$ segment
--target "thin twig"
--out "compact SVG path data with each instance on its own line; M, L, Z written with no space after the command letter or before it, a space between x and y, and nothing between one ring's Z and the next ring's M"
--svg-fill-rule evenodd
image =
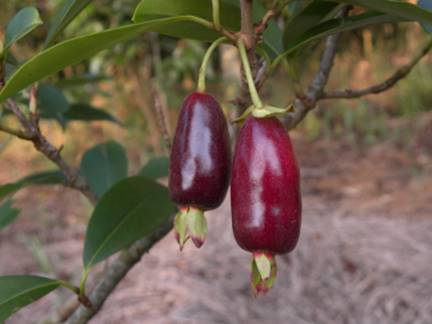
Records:
M18 119L25 131L29 141L33 142L34 147L60 168L65 175L68 186L79 191L89 199L89 201L95 204L98 198L91 192L85 179L80 176L78 170L73 169L61 156L61 148L58 149L49 142L46 137L42 134L38 124L38 118L36 114L32 114L32 118L28 119L21 110L17 103L11 99L7 99L6 105Z
M273 7L269 10L268 10L263 18L258 24L255 28L255 32L258 36L263 34L263 33L266 29L270 20L277 16L279 13L276 8Z
M0 123L0 132L3 132L12 135L21 139L27 140L31 140L31 136L30 136L22 130L14 129L5 125L1 125Z
M255 28L255 33L259 39L266 29L270 21L271 20L279 16L286 5L287 5L294 0L288 0L281 4L280 5L279 1L275 0L273 4L269 10L266 13L259 23L257 24Z
M169 123L168 123L166 110L167 110L165 99L163 98L161 93L157 87L157 86L153 85L151 89L152 96L154 101L154 107L156 115L157 122L159 130L163 138L165 143L165 147L169 154L171 147L171 136L169 130Z
M368 95L373 94L378 94L386 91L390 89L394 86L401 80L407 76L412 70L421 60L424 57L429 53L432 48L432 40L429 40L419 53L417 53L409 63L401 67L387 79L381 83L362 89L348 89L340 91L332 91L323 93L320 99L350 99L357 98Z
M340 33L327 37L324 51L321 58L320 67L311 84L305 94L301 93L298 93L294 105L294 109L285 117L284 122L286 126L289 130L296 126L306 117L307 113L315 107L317 102L321 97L324 89L328 81L331 71L333 67L337 49L337 45ZM351 7L349 6L345 6L341 9L340 16L347 16Z
M297 94L297 98L295 101L293 111L286 116L284 121L287 128L292 129L302 121L310 110L314 108L318 99L319 99L324 88L327 83L333 65L336 52L339 36L338 34L327 37L326 46L322 56L319 72L316 75L306 94Z

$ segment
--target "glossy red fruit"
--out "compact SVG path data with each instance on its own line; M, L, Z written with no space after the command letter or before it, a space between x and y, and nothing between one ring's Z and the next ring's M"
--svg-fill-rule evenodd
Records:
M195 92L189 95L184 101L178 121L172 148L170 162L169 187L172 200L182 207L183 214L177 217L176 224L177 236L180 236L179 240L181 248L188 238L192 238L197 246L201 245L206 233L197 234L197 230L206 232L205 218L203 221L202 211L216 208L223 202L229 185L231 161L231 153L227 123L221 108L215 99L209 94ZM201 229L193 228L198 226L205 227Z
M223 201L229 185L231 156L228 130L225 117L217 101L209 94L195 92L189 95L184 101L178 121L171 153L169 187L172 200L183 206L191 205L206 210L217 208Z
M258 119L251 116L246 121L239 134L236 145L233 163L231 190L232 215L234 236L240 247L254 254L253 265L253 287L256 294L266 292L271 286L277 272L273 255L287 253L293 250L297 243L299 237L301 221L301 200L298 168L290 139L282 124L275 118L264 118Z

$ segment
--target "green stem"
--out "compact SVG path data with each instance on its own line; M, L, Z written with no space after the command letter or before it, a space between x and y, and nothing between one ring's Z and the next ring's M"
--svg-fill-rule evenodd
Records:
M259 96L258 92L256 88L251 69L247 55L246 48L242 40L239 40L238 45L239 51L247 81L251 98L254 105L257 109L262 108L263 104Z
M227 30L221 26L220 27L219 29L216 29L214 23L200 17L194 16L189 16L189 20L196 23L201 25L211 30L213 30L220 34L221 34L228 38L228 39L234 43L238 40L235 34Z
M86 268L83 272L81 279L80 284L79 292L80 296L85 296L86 294L86 283L88 278L89 272L88 268L87 270Z
M220 22L220 4L219 0L212 0L212 7L213 19L214 27L216 30L220 30L221 25Z
M217 47L223 42L227 40L227 38L225 37L221 37L212 43L205 54L199 71L198 86L197 88L199 92L205 92L206 88L206 85L205 80L207 68L212 54Z
M189 18L190 20L210 29L214 29L213 23L205 19L195 16L190 16Z
M71 291L75 294L78 295L80 294L80 288L77 287L68 282L62 280L58 280L58 281L62 287L63 287L70 290Z

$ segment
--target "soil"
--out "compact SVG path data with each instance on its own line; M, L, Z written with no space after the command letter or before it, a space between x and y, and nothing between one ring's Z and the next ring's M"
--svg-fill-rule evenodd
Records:
M280 276L273 291L265 298L255 299L251 296L249 286L249 255L236 246L231 232L229 204L227 200L222 207L208 214L210 232L208 240L200 252L190 245L180 254L171 233L151 250L120 284L91 323L285 323L291 318L284 306L284 297L294 287L284 275L289 269L289 261L281 259L279 272ZM392 219L411 219L415 222L429 220L432 215L432 146L432 121L403 149L394 140L359 149L343 143L331 141L304 142L300 133L294 133L293 138L302 172L304 216L306 224L317 215L325 217L337 214L346 217L382 217ZM18 220L0 233L0 271L1 275L14 274L51 274L75 282L79 281L82 248L86 222L91 208L79 194L61 187L39 187L24 190L16 196L16 205L23 210ZM14 324L42 323L56 320L54 314L72 298L68 291L59 290L14 315L7 323ZM5 168L0 169L0 183L12 181L44 162L7 153L1 163L15 165L15 171L11 173ZM345 265L351 272L356 270L348 261ZM314 323L327 323L325 319L316 319ZM293 323L313 323L307 315L308 320ZM336 317L333 323L346 323Z

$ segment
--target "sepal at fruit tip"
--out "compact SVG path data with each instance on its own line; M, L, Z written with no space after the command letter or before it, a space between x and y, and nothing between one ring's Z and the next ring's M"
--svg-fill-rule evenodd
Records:
M251 280L251 285L253 293L255 297L266 294L272 287L276 278L277 272L277 267L274 254L263 252L254 252L253 255L252 265Z
M203 211L197 208L192 207L188 207L180 210L177 214L175 218L174 224L175 236L179 244L180 250L183 250L184 246L190 238L195 246L199 249L204 243L208 232L207 223Z

